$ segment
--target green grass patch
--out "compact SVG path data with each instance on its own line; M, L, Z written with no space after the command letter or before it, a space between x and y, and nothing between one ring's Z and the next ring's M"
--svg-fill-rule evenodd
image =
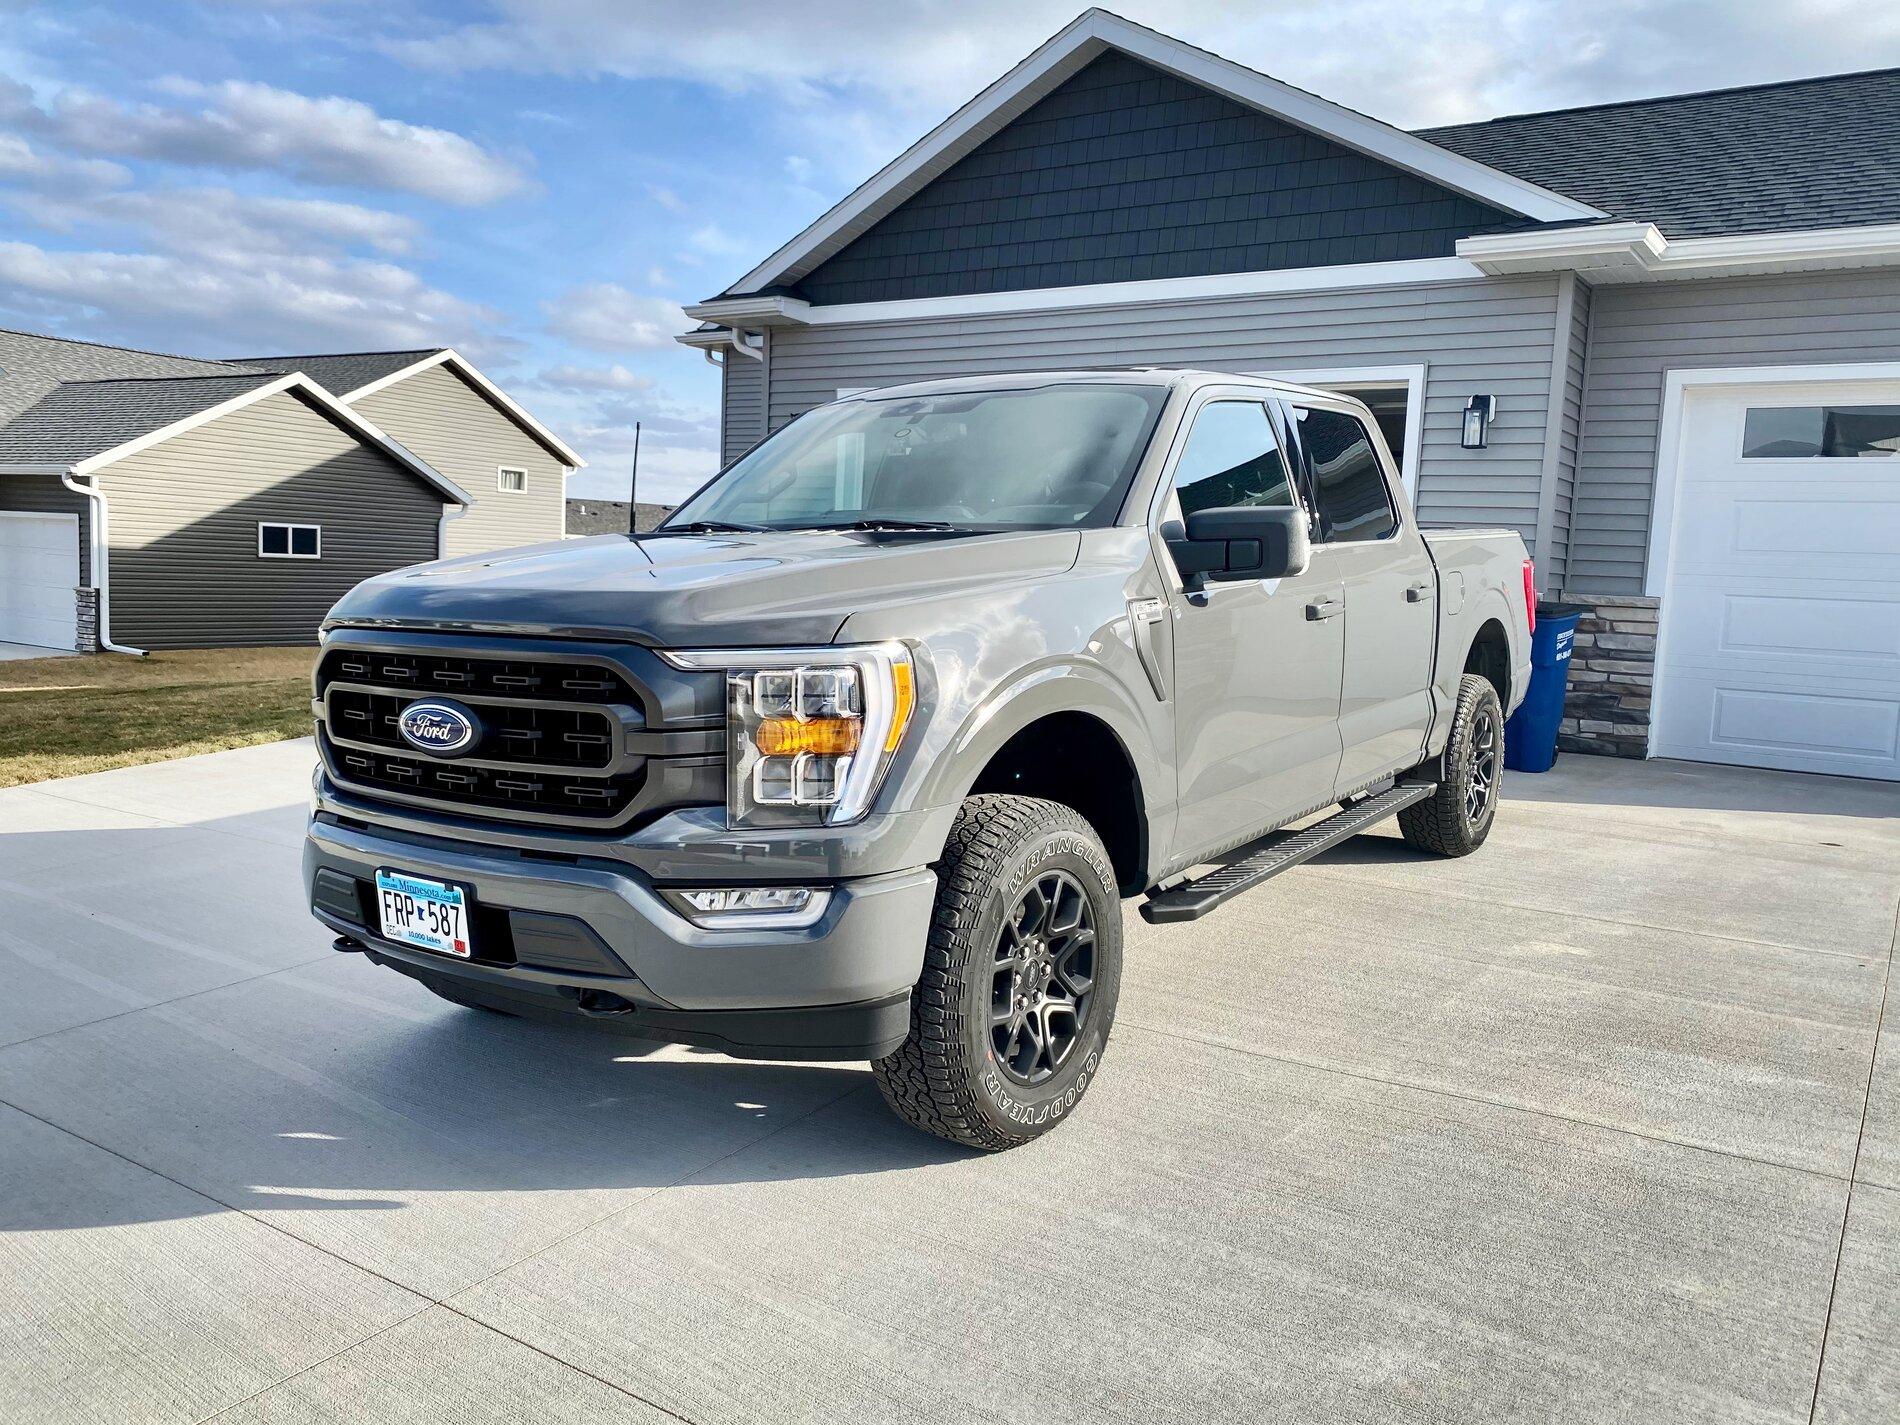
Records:
M0 662L0 787L304 736L311 732L311 676L315 647L202 650L157 653L141 659L117 655Z

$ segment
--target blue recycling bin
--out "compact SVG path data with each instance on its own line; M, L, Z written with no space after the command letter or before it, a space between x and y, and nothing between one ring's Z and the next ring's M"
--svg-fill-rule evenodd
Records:
M1576 625L1586 609L1575 604L1539 603L1531 650L1532 675L1525 699L1507 721L1505 732L1505 765L1509 770L1536 773L1548 772L1557 757L1556 739L1563 712Z

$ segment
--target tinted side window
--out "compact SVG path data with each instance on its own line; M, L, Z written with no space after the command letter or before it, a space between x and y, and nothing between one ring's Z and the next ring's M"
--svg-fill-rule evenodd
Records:
M1370 540L1386 537L1396 529L1397 522L1375 450L1362 423L1346 413L1316 408L1299 408L1296 413L1300 441L1308 468L1323 539L1331 541Z
M1292 506L1293 498L1284 461L1263 404L1247 401L1220 401L1208 403L1197 416L1174 477L1183 517L1204 509L1234 506Z

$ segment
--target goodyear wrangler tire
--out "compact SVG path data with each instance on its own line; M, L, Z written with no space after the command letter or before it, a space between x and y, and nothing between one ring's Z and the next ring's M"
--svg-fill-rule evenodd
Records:
M1094 1077L1112 1025L1118 996L1122 946L1119 896L1110 859L1092 827L1073 810L1053 802L1017 796L982 795L964 801L937 867L939 885L920 981L912 996L910 1036L898 1050L873 1065L876 1080L891 1109L912 1125L957 1143L992 1151L1023 1145L1069 1116Z
M1410 845L1445 856L1458 857L1472 853L1487 839L1497 809L1504 754L1504 717L1496 690L1489 681L1472 673L1462 676L1452 726L1443 760L1444 774L1435 795L1399 812L1400 832Z

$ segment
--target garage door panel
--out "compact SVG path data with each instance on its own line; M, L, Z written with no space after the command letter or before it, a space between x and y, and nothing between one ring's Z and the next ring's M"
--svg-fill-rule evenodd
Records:
M76 647L74 592L79 580L78 521L72 514L0 511L0 640L63 649Z
M1900 460L1886 457L1745 460L1740 456L1744 413L1754 405L1872 402L1864 385L1848 392L1807 385L1688 395L1668 581L1664 590L1653 747L1657 755L1900 780Z
M1755 497L1741 487L1731 491L1704 487L1683 505L1685 524L1677 539L1678 573L1690 575L1718 572L1780 576L1814 573L1823 559L1828 576L1888 580L1900 578L1900 493L1877 490L1790 500L1782 487ZM1895 471L1894 484L1900 484L1900 471Z
M1900 775L1900 704L1889 698L1852 696L1806 688L1753 688L1684 673L1672 678L1668 693L1674 735L1657 738L1657 755L1890 779Z

